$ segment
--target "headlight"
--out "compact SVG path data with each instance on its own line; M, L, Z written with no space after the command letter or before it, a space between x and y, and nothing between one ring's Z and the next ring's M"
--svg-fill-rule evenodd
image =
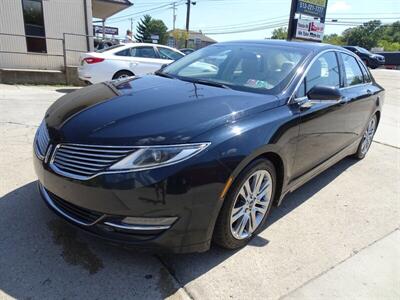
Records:
M176 145L168 146L152 146L141 148L133 153L124 158L110 167L109 170L139 170L155 168L173 164L186 160L192 157L207 148L210 143L199 143L195 144Z

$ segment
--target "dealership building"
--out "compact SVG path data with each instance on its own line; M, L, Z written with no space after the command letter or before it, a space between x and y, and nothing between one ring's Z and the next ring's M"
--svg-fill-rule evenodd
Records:
M0 0L0 82L10 72L16 73L22 69L26 72L33 71L64 73L68 66L77 66L80 53L93 50L93 29L92 18L98 18L104 20L132 5L129 0Z

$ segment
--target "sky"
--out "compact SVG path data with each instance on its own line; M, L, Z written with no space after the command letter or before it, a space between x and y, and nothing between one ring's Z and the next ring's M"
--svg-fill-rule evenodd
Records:
M286 26L290 10L291 0L191 0L196 1L196 5L191 5L190 24L190 30L200 30L218 42L241 39L262 39L270 37L274 27ZM326 24L324 34L341 33L348 27L373 19L380 19L384 23L391 23L400 19L400 0L328 0L327 21L334 19L350 25ZM176 2L177 11L176 28L185 28L186 18L186 0L130 0L134 5L109 18L106 22L106 26L118 27L121 37L131 26L130 18L133 18L133 30L135 34L137 23L144 14L149 14L154 18L163 20L170 30L173 26L173 12L171 3ZM236 32L249 29L258 29L250 32ZM234 33L224 34L228 31L232 31Z

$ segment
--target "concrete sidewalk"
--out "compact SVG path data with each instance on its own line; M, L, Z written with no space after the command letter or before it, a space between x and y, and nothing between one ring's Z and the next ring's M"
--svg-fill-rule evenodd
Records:
M369 245L358 253L335 266L330 270L313 279L291 293L282 299L365 299L400 299L400 232L398 229L381 239Z

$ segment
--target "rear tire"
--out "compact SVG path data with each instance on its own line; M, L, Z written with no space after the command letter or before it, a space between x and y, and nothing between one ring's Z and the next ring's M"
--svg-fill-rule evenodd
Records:
M121 70L123 71L117 71L119 72L115 73L112 79L114 80L117 79L121 79L133 76L135 75L131 72L126 70Z
M377 125L377 116L373 115L369 121L365 130L363 134L363 136L359 144L357 151L354 155L354 158L359 159L363 159L366 155L371 145L376 131Z
M237 249L244 246L256 235L261 231L266 220L273 202L276 188L276 170L273 164L269 160L263 159L257 159L246 167L239 175L231 187L226 196L215 226L213 241L220 246L227 249Z

